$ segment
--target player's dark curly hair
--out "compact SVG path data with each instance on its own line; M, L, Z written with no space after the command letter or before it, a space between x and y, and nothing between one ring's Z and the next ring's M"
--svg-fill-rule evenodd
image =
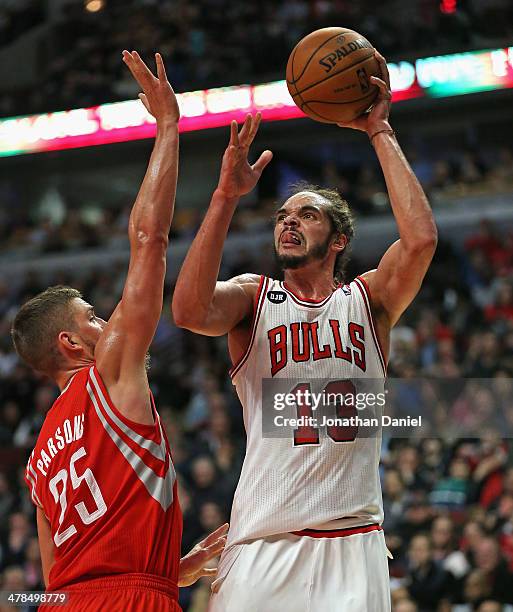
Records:
M348 202L335 189L323 188L305 181L301 181L293 184L290 189L289 193L289 197L305 191L317 194L325 199L327 203L325 209L331 222L332 228L332 236L344 235L347 239L347 243L345 248L336 258L334 269L334 279L337 284L345 282L345 274L350 254L350 242L354 234L354 220Z

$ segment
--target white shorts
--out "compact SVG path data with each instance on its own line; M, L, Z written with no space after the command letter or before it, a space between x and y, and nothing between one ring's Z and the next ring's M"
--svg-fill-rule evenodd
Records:
M208 612L323 612L391 612L387 551L383 531L375 530L338 537L317 537L301 535L283 534L230 547L222 557L217 578L213 585Z

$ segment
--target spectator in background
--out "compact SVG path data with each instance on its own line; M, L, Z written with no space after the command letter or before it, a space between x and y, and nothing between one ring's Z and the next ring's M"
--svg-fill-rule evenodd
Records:
M35 394L35 412L30 414L22 419L14 434L13 441L16 446L26 448L32 448L35 444L40 430L46 414L59 394L53 386L46 384L38 387Z
M451 511L461 511L465 509L469 490L469 475L470 471L466 462L463 459L457 458L452 460L449 469L449 476L437 482L433 490L430 495L430 502L434 507Z
M10 565L16 565L23 566L29 541L33 533L33 528L27 516L21 512L15 512L10 515L8 519L8 530L2 547L4 551L2 564L5 566Z
M500 602L491 600L486 600L479 605L476 612L504 612L504 607Z
M415 536L411 539L408 551L408 572L407 576L409 580L408 591L412 599L418 603L420 612L434 610L442 600L448 599L451 593L451 577L433 558L433 550L429 537L423 533Z
M470 570L470 566L463 552L457 548L457 539L455 533L455 528L453 520L447 516L440 516L434 519L431 529L431 538L433 550L433 560L437 562L456 579L460 579Z
M407 493L400 472L394 468L390 468L385 471L383 482L384 514L385 517L383 525L385 532L396 532L402 522L407 500Z
M194 495L195 504L199 509L205 502L216 501L221 502L226 499L226 493L223 488L224 483L221 483L217 469L211 457L207 455L202 455L193 460L191 466L191 488Z
M23 566L25 578L27 583L28 590L43 591L45 588L42 572L40 551L37 537L33 536L28 541L26 548L26 560Z
M8 515L9 515L13 508L15 503L15 498L14 494L13 494L5 473L0 472L0 525L4 525L6 523Z
M2 574L0 584L0 590L7 592L18 593L27 591L27 585L23 568L17 565L12 565L5 568ZM0 604L0 612L29 612L30 608L26 605L19 606L19 605Z
M474 612L482 601L490 595L491 590L485 574L481 570L475 569L468 573L464 580L463 584L461 597L456 597L456 600L463 603L454 607L454 612Z
M490 597L500 602L513 604L513 590L511 586L513 582L513 576L509 571L506 563L501 553L498 541L494 537L486 536L477 543L475 550L475 565L484 575L488 586L490 590Z
M393 607L393 612L418 612L419 609L416 603L410 599L404 598L398 601Z

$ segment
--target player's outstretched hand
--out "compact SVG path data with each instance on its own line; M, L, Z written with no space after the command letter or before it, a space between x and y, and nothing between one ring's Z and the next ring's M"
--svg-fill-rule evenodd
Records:
M204 576L214 577L217 572L217 568L213 568L207 567L207 563L222 552L226 543L226 534L230 525L225 523L193 547L191 551L180 560L178 583L178 587L185 587L194 583L200 578Z
M375 51L375 56L380 68L382 78L371 76L370 81L379 88L378 98L370 111L358 117L350 122L337 124L341 127L345 127L365 131L371 137L379 131L390 129L389 118L392 97L389 73L385 58L377 51Z
M157 76L154 75L136 51L131 52L124 50L122 54L123 60L142 89L144 93L139 94L140 99L148 111L157 121L157 125L163 126L167 123L171 123L176 124L180 117L180 112L175 94L169 82L168 81L162 57L159 53L155 54L157 72Z
M264 151L256 162L251 166L248 161L249 148L255 137L261 121L261 114L257 113L255 117L248 113L239 133L237 121L232 121L230 140L223 157L218 188L229 199L239 198L248 193L255 187L264 169L272 159L272 152L268 150Z

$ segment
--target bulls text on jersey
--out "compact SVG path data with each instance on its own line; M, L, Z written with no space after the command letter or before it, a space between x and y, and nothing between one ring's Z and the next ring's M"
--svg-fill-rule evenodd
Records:
M365 344L365 331L363 326L354 322L349 322L346 329L342 329L338 319L329 319L326 337L330 338L329 342L320 347L319 334L319 322L293 322L288 325L282 324L270 329L267 333L268 338L271 364L271 375L274 376L287 365L289 358L298 363L332 358L344 360L357 366L364 373L366 369Z

